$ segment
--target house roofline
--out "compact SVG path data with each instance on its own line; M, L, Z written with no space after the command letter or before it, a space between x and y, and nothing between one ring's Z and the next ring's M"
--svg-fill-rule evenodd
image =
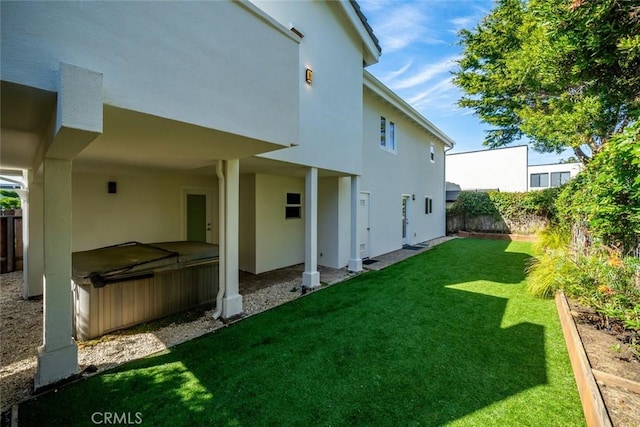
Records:
M367 66L377 63L381 54L381 49L378 40L356 1L352 0L341 0L343 1L336 2L343 11L349 21L360 37L363 43L363 53L364 65Z
M488 152L502 150L513 149L517 148L526 147L528 151L528 145L524 144L519 145L507 147L502 147L490 148L474 150L456 153L447 153L447 156L452 156L466 154L484 152Z
M364 70L364 80L363 78L364 87L366 88L393 106L418 125L426 130L442 141L446 145L452 148L456 142L452 139L404 100L372 75L369 71Z

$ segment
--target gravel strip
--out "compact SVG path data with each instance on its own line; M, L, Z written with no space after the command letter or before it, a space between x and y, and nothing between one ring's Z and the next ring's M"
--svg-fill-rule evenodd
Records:
M21 271L0 275L0 317L1 321L0 336L0 408L4 411L13 404L30 396L33 391L33 378L36 372L37 347L42 343L42 299L26 300L22 298L23 275ZM165 326L151 332L107 334L99 339L87 342L80 342L78 346L79 365L82 370L92 364L101 371L132 360L146 356L213 331L224 326L223 322L212 318L214 310L209 310L194 321ZM283 282L243 296L244 317L250 316L300 297L300 279Z

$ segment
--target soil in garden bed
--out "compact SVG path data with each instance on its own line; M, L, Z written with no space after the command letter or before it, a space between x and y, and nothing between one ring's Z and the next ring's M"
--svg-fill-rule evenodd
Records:
M573 301L569 301L570 309L592 368L625 379L640 383L640 361L637 355L631 351L629 344L634 339L638 340L637 332L626 330L620 323L607 323L602 316L592 309L578 305ZM640 426L640 394L623 387L597 380L602 395L613 425L617 427L623 427Z

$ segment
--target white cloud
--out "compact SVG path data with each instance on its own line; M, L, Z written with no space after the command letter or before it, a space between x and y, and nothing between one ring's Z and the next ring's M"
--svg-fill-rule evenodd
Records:
M406 100L411 104L419 105L423 105L426 103L424 101L432 98L441 97L455 87L452 82L452 78L451 77L444 79L432 86L408 99Z
M400 50L415 43L434 44L444 43L441 39L433 35L428 16L425 12L424 5L419 3L415 4L394 2L373 2L367 1L361 3L370 24L379 40L385 54Z
M439 62L425 66L421 71L414 75L398 81L390 83L393 89L407 89L424 83L443 73L451 71L455 67L455 62L458 58L458 56L452 56L444 59Z
M409 59L407 63L399 69L391 71L387 73L380 77L380 80L384 82L386 84L391 81L397 78L403 74L411 67L413 63L413 59Z
M468 16L466 17L458 17L450 20L449 22L457 29L467 28L471 25L469 24L474 24L477 22L477 18L474 16Z

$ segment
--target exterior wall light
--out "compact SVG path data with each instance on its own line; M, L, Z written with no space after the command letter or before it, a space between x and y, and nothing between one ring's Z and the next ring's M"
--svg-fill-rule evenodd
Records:
M311 69L307 68L305 74L305 79L307 84L311 84L313 79L313 72Z

